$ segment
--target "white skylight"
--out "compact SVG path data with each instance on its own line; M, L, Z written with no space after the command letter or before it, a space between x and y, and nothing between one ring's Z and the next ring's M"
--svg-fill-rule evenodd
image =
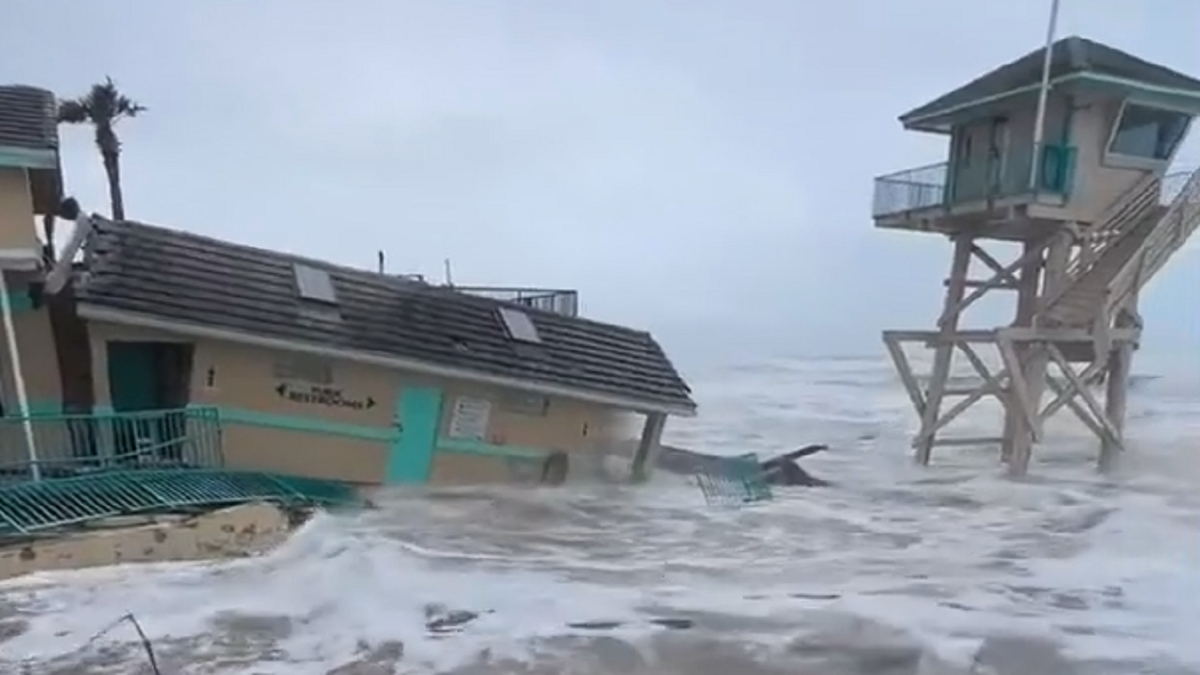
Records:
M541 339L535 325L525 312L509 307L500 307L498 311L501 321L511 339L531 343L540 343Z
M336 295L332 280L327 271L303 264L298 263L293 266L298 295L304 299L333 304L337 303Z

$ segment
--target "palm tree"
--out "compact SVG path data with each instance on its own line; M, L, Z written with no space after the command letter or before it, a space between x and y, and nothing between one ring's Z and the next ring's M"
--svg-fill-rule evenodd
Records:
M101 155L109 186L112 219L120 221L125 219L125 213L120 178L119 156L121 146L115 130L116 124L122 119L135 117L147 109L121 93L111 77L106 77L104 82L92 85L87 94L78 98L60 101L58 111L59 123L76 124L92 124L95 134L95 141Z

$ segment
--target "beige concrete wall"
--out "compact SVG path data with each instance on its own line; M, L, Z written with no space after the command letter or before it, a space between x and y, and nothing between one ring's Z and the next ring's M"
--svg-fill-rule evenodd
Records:
M487 442L495 446L585 452L593 451L629 429L628 415L593 404L551 397L542 415L535 412L539 406L530 405L529 394L342 361L329 361L333 383L347 398L375 401L374 407L358 410L297 402L281 397L275 390L280 383L273 366L288 354L242 345L207 340L191 341L183 337L95 322L90 325L97 404L109 404L106 343L111 340L179 340L196 344L190 395L192 404L220 406L228 412L247 411L263 418L254 423L237 421L237 415L228 414L223 424L225 456L228 466L269 470L370 484L382 482L390 446L380 439L364 440L334 430L339 425L385 434L400 420L397 405L403 387L437 387L445 393L441 434L447 434L455 399L462 394L491 401ZM519 461L488 456L438 453L431 480L441 483L486 482L514 479L525 473ZM331 427L326 434L314 431L315 426Z
M22 371L26 389L31 405L35 409L56 405L61 401L61 385L52 329L48 311L43 308L15 313L13 319L18 348L23 366ZM17 409L16 385L13 369L8 367L9 357L7 334L0 329L0 359L5 365L0 380L0 394L3 398L6 413L15 413Z
M1122 103L1122 97L1094 93L1075 95L1069 142L1077 151L1073 190L1069 201L1061 208L1044 206L1038 210L1039 216L1060 220L1072 220L1089 223L1101 216L1105 209L1146 175L1148 169L1114 166L1105 162L1105 152ZM996 113L1007 115L1011 147L1015 153L1031 147L1034 141L1036 121L1036 106L1034 99L1023 98L1019 105ZM962 132L971 137L971 161L973 167L981 167L987 164L991 129L991 119L984 119L965 126ZM1052 95L1047 106L1044 137L1047 143L1060 143L1063 123L1068 112L1066 95ZM952 162L954 149L952 142L948 151Z
M56 412L61 409L61 389L57 360L48 312L43 308L37 310L18 312L13 319L22 365L22 372L31 412ZM6 332L0 329L0 398L3 402L6 419L0 420L0 469L25 464L28 460L28 446L19 414L20 410L15 371L11 366ZM35 434L46 443L61 439L53 435L61 429L47 430L41 426L35 427ZM57 446L40 452L42 459L53 459L60 452Z
M267 504L247 504L193 517L161 517L154 519L138 519L100 523L89 530L0 547L0 581L35 572L87 568L135 562L167 562L240 557L267 550L282 542L290 530L290 522L286 514L275 506Z
M23 169L0 167L0 249L37 249L40 245L38 241L32 200L29 188L27 172Z
M1072 143L1077 147L1075 190L1069 203L1059 216L1062 220L1074 220L1087 223L1094 222L1113 203L1147 175L1149 169L1114 166L1105 162L1105 155L1114 125L1120 112L1122 101L1119 97L1094 95L1077 98L1080 109L1075 114ZM1167 168L1164 162L1159 169L1160 174Z

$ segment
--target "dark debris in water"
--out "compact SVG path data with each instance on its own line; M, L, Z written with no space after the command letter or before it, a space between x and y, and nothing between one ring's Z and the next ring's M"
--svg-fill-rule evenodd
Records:
M468 610L450 609L440 605L430 604L425 607L426 628L430 633L438 635L452 634L460 632L463 628L483 614L490 614L495 610L486 610L482 612L477 612Z
M593 620L591 621L572 622L567 624L568 628L586 630L611 630L626 625L626 622L605 620ZM675 617L677 618L658 618L650 619L648 623L673 630L687 630L695 627L695 622L687 618Z

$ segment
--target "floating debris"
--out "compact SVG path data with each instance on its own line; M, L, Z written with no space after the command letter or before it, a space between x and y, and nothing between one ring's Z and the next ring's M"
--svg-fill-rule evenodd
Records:
M715 506L736 506L765 501L773 499L773 494L756 455L749 454L744 456L715 458L696 474L696 479L707 504Z

